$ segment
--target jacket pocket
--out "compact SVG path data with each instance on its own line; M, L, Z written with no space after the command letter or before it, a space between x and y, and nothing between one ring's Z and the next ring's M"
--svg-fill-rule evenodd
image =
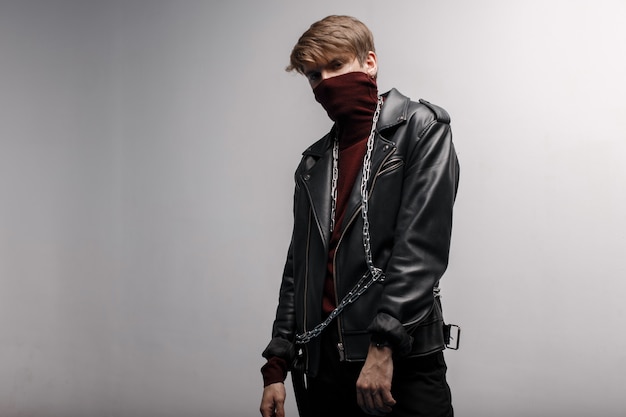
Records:
M380 170L378 174L378 176L380 176L398 169L404 165L404 162L402 158L396 157L397 158L392 158L388 160L385 164Z

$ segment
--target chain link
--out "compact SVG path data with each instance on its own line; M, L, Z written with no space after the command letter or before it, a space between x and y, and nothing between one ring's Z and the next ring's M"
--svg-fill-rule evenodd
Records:
M363 244L368 270L357 283L345 296L339 304L329 315L325 320L309 331L296 335L296 344L306 344L312 339L320 335L323 330L349 305L356 301L369 287L375 283L384 281L385 277L381 269L374 266L371 251L368 212L368 201L369 195L367 187L371 171L371 156L373 149L376 125L380 114L382 103L382 97L379 96L376 109L373 117L372 126L367 142L367 147L365 157L364 155L362 178L360 189L361 193L361 204L363 223ZM331 208L331 233L334 228L335 222L337 193L338 161L339 152L338 147L338 141L336 138L333 145L333 168L331 188L331 195L332 199Z
M336 216L337 192L338 170L338 164L339 152L338 141L336 137L333 146L333 165L332 170L331 193L331 215L330 232L332 233L335 226Z

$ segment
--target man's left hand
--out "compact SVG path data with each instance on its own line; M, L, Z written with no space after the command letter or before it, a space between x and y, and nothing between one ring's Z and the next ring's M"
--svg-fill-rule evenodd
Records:
M373 415L381 416L391 412L392 408L396 403L391 393L391 386L393 374L393 367L392 350L388 347L378 347L371 343L367 357L356 384L357 392L357 404L367 413Z

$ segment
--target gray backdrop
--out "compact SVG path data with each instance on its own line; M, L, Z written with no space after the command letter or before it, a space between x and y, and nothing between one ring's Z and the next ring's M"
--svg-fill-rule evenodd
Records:
M396 88L415 99L422 97L449 110L463 173L455 213L451 263L442 285L447 320L463 325L462 349L446 354L457 415L468 417L619 416L625 412L626 360L625 310L626 114L626 4L622 1L332 1L99 1L0 1L0 417L111 416L256 416L261 392L260 353L268 341L291 225L292 174L301 152L331 126L303 78L283 72L292 45L311 22L331 13L352 14L362 19L375 33L380 65L379 89ZM287 415L295 416L291 392Z

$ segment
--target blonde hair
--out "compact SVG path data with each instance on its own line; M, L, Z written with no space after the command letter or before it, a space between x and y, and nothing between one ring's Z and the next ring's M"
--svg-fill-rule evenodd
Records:
M341 15L332 15L314 23L310 27L300 38L291 53L289 66L287 66L286 71L296 71L303 74L303 68L305 64L326 64L332 55L347 55L357 58L360 64L364 64L370 51L375 52L373 36L365 24L353 17Z

